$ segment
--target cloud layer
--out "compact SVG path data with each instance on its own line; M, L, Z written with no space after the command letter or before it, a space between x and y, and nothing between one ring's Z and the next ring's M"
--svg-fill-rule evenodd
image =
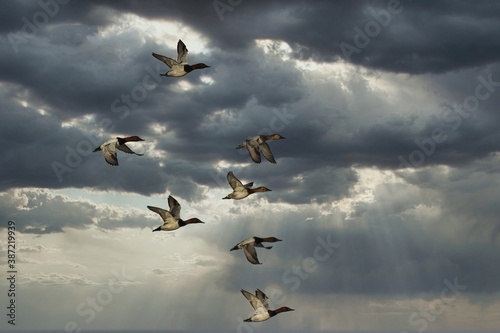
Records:
M429 4L406 1L318 1L313 5L299 1L205 2L71 1L9 2L0 14L0 139L3 144L0 186L0 213L2 221L15 220L17 229L20 299L26 314L23 328L60 329L71 322L83 329L149 329L242 331L242 320L251 314L251 307L238 290L260 288L270 295L273 305L285 304L297 309L293 315L283 314L258 328L266 330L417 330L428 326L433 329L497 329L500 270L493 264L499 256L498 188L500 75L498 43L499 5L488 1L445 1ZM173 195L182 204L182 218L198 217L207 223L188 226L172 233L151 233L163 221L145 206L167 207L167 195ZM203 62L211 66L178 79L161 77L167 68L150 54L154 52L175 57L178 38L188 46L190 63ZM248 136L280 132L286 139L269 143L278 163L253 164L246 151L234 148ZM146 141L129 145L144 157L118 152L119 167L106 164L101 152L91 152L110 137L138 135ZM270 250L258 249L262 265L251 266L240 251L228 251L238 241L253 235L283 238ZM225 175L231 170L240 180L273 189L236 202L220 199L231 191ZM420 312L440 305L442 289L455 282L466 288L431 321ZM0 240L2 263L7 257L7 241ZM92 310L92 298L103 311Z

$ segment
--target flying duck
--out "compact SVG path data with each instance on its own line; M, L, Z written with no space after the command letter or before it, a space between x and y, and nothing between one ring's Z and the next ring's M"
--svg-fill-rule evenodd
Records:
M286 139L279 134L272 134L270 135L260 135L254 136L244 141L236 147L236 149L247 148L247 149L252 160L256 163L261 163L261 152L267 160L275 165L276 161L266 141L269 140L273 140Z
M279 308L275 310L269 310L269 299L261 290L257 289L255 295L245 290L241 289L241 293L246 297L255 311L253 315L247 319L243 320L246 322L261 322L267 320L272 317L282 312L294 311L295 310L285 306Z
M271 190L263 186L255 188L250 188L253 186L253 182L243 185L240 180L235 177L232 171L227 174L227 179L229 183L233 190L234 191L222 199L232 199L239 200L244 198L254 193L258 192L262 192L271 191Z
M261 264L258 259L257 254L255 247L260 247L268 249L272 249L272 246L264 246L261 242L277 242L282 240L272 237L266 237L262 238L254 236L246 239L242 241L229 250L231 251L241 249L242 249L248 261L253 264Z
M104 154L104 157L107 163L114 166L118 166L117 154L116 149L120 150L126 153L139 155L137 156L142 156L143 154L136 153L129 148L125 143L127 142L144 141L144 140L137 136L130 136L123 138L119 137L110 140L100 145L100 146L93 150L93 152L101 151L102 150Z
M188 224L197 223L205 223L197 218L191 218L185 221L180 218L180 213L181 207L175 198L170 195L168 198L168 202L170 211L160 208L152 206L147 206L147 208L161 216L164 222L162 225L152 231L171 231L176 230Z
M180 77L184 76L188 73L196 69L201 69L211 67L203 63L198 63L193 65L189 65L187 61L188 51L185 44L179 39L177 46L177 60L158 54L153 52L152 55L159 60L165 63L170 69L170 71L168 71L164 74L159 74L162 76L176 77Z

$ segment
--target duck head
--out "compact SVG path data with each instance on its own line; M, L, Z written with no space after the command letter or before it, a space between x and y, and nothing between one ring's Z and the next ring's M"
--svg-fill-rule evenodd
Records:
M281 307L275 310L276 312L281 313L279 312L284 312L295 311L295 309L290 308L286 306L282 307Z
M199 69L207 68L211 67L203 63L198 63L190 66L194 69Z
M258 187L254 189L252 189L252 192L264 192L271 191L273 190L266 188L268 187L260 186L262 187Z
M280 313L285 312L291 311L295 311L295 310L285 306L283 307L281 307L275 310L268 310L269 313L271 317L272 317Z
M186 224L202 223L206 223L202 221L197 218L191 218L183 222Z

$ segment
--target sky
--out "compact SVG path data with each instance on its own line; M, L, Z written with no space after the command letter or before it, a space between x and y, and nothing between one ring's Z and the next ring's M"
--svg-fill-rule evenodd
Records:
M289 0L141 1L3 1L0 13L0 141L3 147L0 184L0 244L2 331L44 330L54 332L76 332L97 330L235 332L316 332L367 331L420 332L500 330L500 204L500 112L500 3L492 1L301 1ZM258 287L270 297L272 309L285 305L295 309L258 324L243 323L254 311L239 290L255 291ZM197 217L206 223L189 225L173 232L151 232L163 222L147 205L166 208L169 194L179 200L182 218ZM180 78L163 77L168 67L150 55L154 52L175 58L179 38L188 46L190 62L210 65ZM287 139L269 142L277 163L252 163L247 152L234 148L253 135L279 133ZM138 135L146 141L128 144L143 157L118 152L119 167L109 166L94 148L111 138ZM241 251L228 250L249 236L273 236L283 240L257 252L262 265L250 265ZM231 191L225 176L230 170L243 182L273 189L238 201L221 199ZM9 296L8 242L16 244L14 296ZM16 303L14 318L9 316L12 299ZM9 220L16 233L9 241Z

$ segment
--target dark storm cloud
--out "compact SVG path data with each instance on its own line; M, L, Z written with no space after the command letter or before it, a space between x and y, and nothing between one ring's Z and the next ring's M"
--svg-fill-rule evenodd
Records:
M184 3L173 6L158 2L150 2L148 6L140 5L134 1L104 3L118 11L133 12L145 17L181 20L208 36L215 45L226 50L240 50L253 39L279 39L287 42L294 50L295 58L311 58L324 61L336 61L342 58L367 67L396 72L417 74L429 72L438 73L469 67L481 66L498 61L500 54L500 42L494 37L499 29L500 4L488 1L471 2L465 1L442 1L433 4L396 0L392 1L335 2L317 1L313 5L298 1L260 1L244 2L224 13L222 22L212 2ZM358 50L354 52L344 52L341 46L345 42Z
M3 134L2 142L7 148L4 157L0 163L5 177L0 187L4 189L15 187L29 187L62 188L70 186L79 187L93 186L104 189L114 188L132 192L135 187L139 192L152 193L160 193L164 191L165 183L156 163L149 159L134 160L138 164L122 163L130 167L113 168L105 163L102 152L92 153L93 149L109 138L100 138L94 134L86 133L71 127L62 127L56 118L49 115L40 115L34 110L24 109L19 106L12 109L4 109L2 116L4 120L1 125ZM157 170L157 174L149 179L143 179L139 170L144 167L143 163L150 164L149 170ZM122 153L118 158L123 162L132 157ZM121 181L112 180L114 174L123 177Z
M145 66L139 63L132 64L130 59L124 59L107 45L91 45L85 44L74 46L70 44L80 43L86 37L76 36L77 41L64 41L67 45L58 44L67 36L59 36L60 33L72 33L65 31L52 36L49 44L50 48L41 48L31 44L24 50L17 55L4 52L1 77L3 81L21 85L30 91L32 99L36 99L53 107L52 113L62 119L66 119L85 114L112 114L112 106L115 99L121 100L121 94L128 94L148 73ZM113 42L111 47L115 48L124 43L130 43L133 36L127 36L126 40L118 37ZM86 34L96 32L92 29L72 27L76 31L82 31Z
M55 24L80 22L90 25L104 25L109 21L107 15L102 15L104 10L97 11L95 6L89 2L82 2L66 0L53 1L49 0L45 1L31 0L26 1L3 3L0 15L0 32L7 33L12 33L11 38L14 44L22 39L27 42L50 25ZM16 36L13 34L20 34Z
M272 177L273 168L265 161L246 175L253 179L289 192L298 185L293 178L301 174L307 181L298 192L283 199L292 202L309 202L315 186L321 179L320 170L342 170L340 177L331 177L330 184L315 192L322 197L333 186L336 196L346 192L356 178L348 170L352 165L391 168L403 167L400 157L409 163L417 157L424 157L424 162L412 165L419 167L431 164L459 164L485 157L499 149L495 126L499 122L494 108L500 97L496 92L480 104L481 111L457 125L456 114L427 117L418 113L410 116L396 114L382 123L365 122L361 117L345 127L352 111L339 84L332 83L329 91L313 95L316 90L324 89L320 81L307 81L291 60L284 60L255 46L254 38L283 39L294 49L292 56L335 62L339 55L338 45L354 26L361 25L371 15L367 5L381 11L388 3L316 2L315 7L299 2L244 2L225 14L222 23L211 2L200 2L198 6L180 3L149 2L147 6L132 1L61 4L59 13L16 53L10 48L7 33L19 31L12 23L4 25L0 79L7 83L3 105L3 141L7 143L3 162L5 177L2 187L34 186L55 188L92 186L101 189L132 191L144 194L163 193L169 185L184 184L186 190L180 192L188 198L196 197L196 184L214 185L214 178L223 179L228 170L216 171L212 164L220 160L236 163L250 162L244 151L235 151L235 146L248 137L260 133L279 132L288 139L270 143L282 172L279 177ZM494 25L495 5L442 2L428 6L401 2L404 9L360 54L375 59L374 67L391 71L398 62L382 64L370 52L380 55L380 59L391 59L395 48L402 49L397 39L389 43L386 39L400 30L416 34L418 39L405 34L405 42L423 50L432 38L448 44L453 25L486 19L488 23L480 27L466 25L469 29L461 45L466 45L475 33L485 33ZM180 20L209 38L209 52L190 48L190 58L208 63L213 67L192 73L185 78L194 88L179 92L178 80L160 77L167 67L149 55L153 50L175 55L175 44L167 48L133 30L108 37L99 36L98 31L120 13L130 12L148 18ZM143 136L149 142L157 139L156 151L162 158L147 157L150 146L144 146L145 157L119 155L122 166L110 169L99 155L82 156L77 168L68 164L70 152L87 145L95 146L109 138L105 133L91 141L89 129ZM469 70L464 73L443 75L434 80L429 75L424 78L437 93L445 92L450 104L461 103L476 90L478 74L497 82L498 72L496 65L487 70ZM353 72L347 86L367 109L353 111L371 113L371 108L393 108L383 98L371 92L367 79ZM408 73L434 71L433 67L418 61L419 57L429 62L446 59L445 44L430 56L416 54L417 59L403 71ZM91 114L93 118L85 128L61 126L65 121ZM436 128L442 128L448 138L443 142L434 143L429 156L425 150ZM30 13L38 7L36 3L26 7L18 5L11 8L14 13ZM486 62L484 53L476 52L469 57L476 67ZM159 135L151 130L152 125L166 126L166 131L175 137ZM445 62L456 69L467 68L473 65L449 60ZM59 169L64 181L54 172L54 161L71 169ZM206 84L199 78L203 75L213 77L214 84ZM19 106L21 99L30 102L26 110ZM89 20L94 12L100 12L100 19ZM486 45L489 54L495 51L495 46ZM45 116L36 114L39 107L45 110ZM331 130L342 134L328 138ZM439 29L431 32L432 24L439 24ZM402 52L417 52L403 47ZM420 24L427 19L431 21L429 25ZM215 181L217 187L226 182ZM332 20L334 13L343 13ZM144 168L152 171L144 175Z

